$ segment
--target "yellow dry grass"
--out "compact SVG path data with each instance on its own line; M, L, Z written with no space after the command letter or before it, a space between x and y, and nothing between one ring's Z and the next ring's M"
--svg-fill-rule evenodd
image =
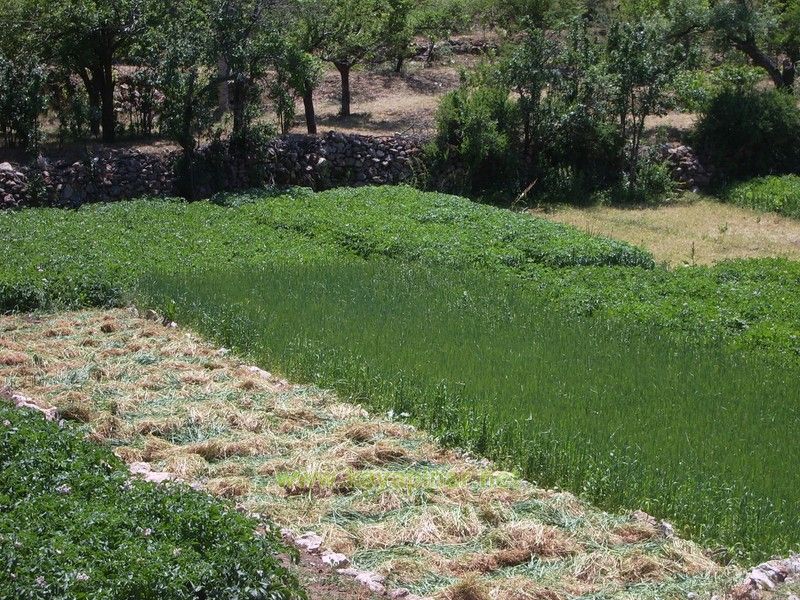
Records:
M726 259L768 257L783 257L800 260L800 221L768 213L761 213L693 195L689 193L679 200L655 207L623 208L604 206L581 208L563 206L548 210L533 210L536 216L571 225L588 232L623 240L650 250L658 261L672 266L713 264Z
M385 574L390 587L408 587L423 596L454 599L553 600L587 594L622 599L631 584L651 599L667 584L686 595L698 577L708 585L733 581L740 572L713 564L694 543L664 538L649 522L610 515L594 509L568 493L542 490L492 466L441 448L431 438L403 423L369 416L363 408L343 402L330 392L290 385L277 377L250 369L234 357L217 355L215 348L195 336L136 317L127 310L81 312L32 320L17 316L0 317L0 381L12 382L16 390L46 407L55 405L97 442L113 444L117 456L128 462L148 461L154 470L171 472L186 482L196 482L212 493L231 500L249 512L262 514L299 533L313 529L323 536L326 547L355 557L371 570Z

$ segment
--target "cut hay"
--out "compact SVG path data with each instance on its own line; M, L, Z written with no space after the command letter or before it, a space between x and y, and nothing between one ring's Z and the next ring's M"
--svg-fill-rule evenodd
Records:
M464 578L456 584L449 587L440 594L436 596L436 600L491 600L488 587L485 581L477 577L469 576Z
M59 399L57 403L59 407L59 416L64 419L85 423L91 422L98 417L98 413L90 399L78 392L70 392L64 395L63 400Z
M5 366L20 366L28 363L30 359L28 355L22 352L4 350L0 352L0 365Z
M173 473L179 477L186 480L190 480L207 475L209 471L209 463L203 458L196 454L179 454L168 456L163 463L163 470Z
M241 477L223 477L207 481L204 486L207 491L214 495L226 498L237 498L250 492L251 486L250 482L247 478Z
M114 449L114 454L124 462L128 464L138 462L144 462L144 453L142 449L128 446L121 446Z
M158 419L145 419L137 422L132 425L133 430L140 435L150 435L162 437L179 431L185 424L184 420L173 417Z

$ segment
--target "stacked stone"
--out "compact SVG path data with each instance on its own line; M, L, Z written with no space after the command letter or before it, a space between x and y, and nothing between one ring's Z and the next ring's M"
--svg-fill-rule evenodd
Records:
M320 189L342 186L393 184L413 181L424 140L406 136L378 137L330 132L321 136L289 135L273 140L260 155L237 158L222 150L223 162L219 172L213 173L215 188L233 191L260 185L300 185ZM77 206L89 202L107 202L146 196L162 197L175 195L178 189L174 166L180 155L179 150L156 154L129 149L102 149L86 160L77 162L38 160L36 170L44 183L45 203L55 206ZM0 208L12 208L32 203L28 183L32 175L30 168L3 162L0 166ZM198 150L201 156L221 151L219 147L206 146ZM200 196L208 196L212 192L208 188Z
M27 194L28 181L24 173L6 161L0 164L0 209L9 209L19 207L23 205Z
M673 142L662 147L662 155L669 165L674 179L682 186L695 192L699 192L710 184L712 178L712 174L709 168L703 164L696 152L689 146Z

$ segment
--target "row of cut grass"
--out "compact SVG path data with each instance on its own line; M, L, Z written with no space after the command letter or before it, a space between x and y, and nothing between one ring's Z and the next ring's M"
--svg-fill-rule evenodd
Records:
M268 529L264 536L255 536L256 522L242 515L231 506L181 484L161 487L130 479L125 466L109 450L84 440L82 434L43 420L39 415L13 409L3 401L0 405L0 551L4 562L0 585L0 597L22 599L143 599L174 600L247 598L268 600L285 600L305 598L294 576L281 564L275 553L287 551L276 532Z
M784 361L676 339L660 328L573 317L532 294L530 284L441 269L421 269L382 262L332 266L276 266L265 271L148 278L142 288L154 305L166 308L170 317L192 325L217 340L297 378L332 387L345 396L397 414L406 413L449 445L467 447L514 467L539 484L573 489L605 508L642 508L680 523L686 533L707 543L723 545L732 555L754 559L800 549L799 500L800 477L794 463L800 452L800 370Z

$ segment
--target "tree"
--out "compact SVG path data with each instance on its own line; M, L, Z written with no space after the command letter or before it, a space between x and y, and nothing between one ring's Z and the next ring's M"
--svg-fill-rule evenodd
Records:
M211 19L211 46L208 50L217 57L218 77L227 82L231 110L233 115L233 127L232 138L237 141L247 141L251 123L260 97L259 82L265 78L283 54L284 41L279 31L280 6L273 0L208 0Z
M155 71L158 85L164 95L161 128L162 132L176 141L182 147L183 155L179 170L179 184L184 197L194 198L196 193L195 172L195 158L198 134L207 129L215 119L216 87L219 82L216 69L217 58L209 41L213 35L208 3L204 0L184 0L167 6L165 12L155 11L150 13L151 23L143 47L148 49L149 54L145 57Z
M115 63L127 50L136 36L142 33L144 24L145 0L26 0L26 22L32 41L44 54L43 58L49 63L60 65L79 76L85 85L92 111L92 133L97 135L101 127L104 142L113 142L115 138L116 120L114 108L115 79L113 69Z
M374 58L387 39L391 38L391 30L403 17L410 5L406 0L325 0L312 2L305 0L303 14L310 47L314 48L325 61L333 63L341 76L341 101L340 116L347 116L351 115L351 100L350 77L353 67Z
M627 145L627 164L629 180L635 184L638 173L639 158L646 117L665 113L670 106L670 94L674 79L691 56L691 45L670 43L671 26L663 16L656 15L651 17L631 22L617 22L610 30L607 41L606 59L608 72L614 84L612 98L616 111L620 135Z
M783 17L786 27L781 30L781 20L780 5L752 0L719 0L711 8L709 25L723 44L727 44L742 52L756 65L762 68L767 72L776 88L781 89L791 88L794 82L795 70L794 63L797 59L796 46L798 39L792 33L796 23L790 22L793 15L800 16L800 9L795 2L784 2L783 7ZM778 54L787 49L794 53L794 59L790 56L780 61ZM783 39L787 47L781 47L782 34L787 34Z
M277 63L278 83L283 84L292 90L303 99L306 125L308 134L317 134L317 129L313 96L313 92L318 84L321 75L322 69L319 59L297 44L288 42L281 58Z

